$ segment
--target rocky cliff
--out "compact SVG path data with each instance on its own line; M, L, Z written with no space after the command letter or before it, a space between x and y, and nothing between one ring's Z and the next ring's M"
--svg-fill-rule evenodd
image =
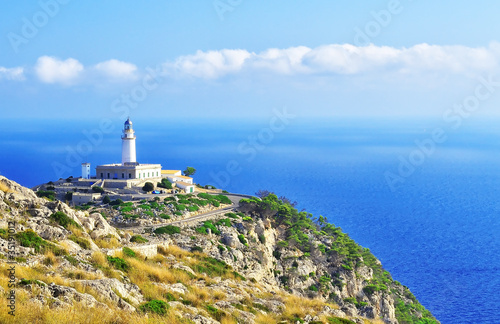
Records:
M182 227L144 228L139 232L117 230L108 224L105 213L92 208L87 211L77 211L61 202L38 198L34 192L0 176L0 293L6 297L12 296L12 287L8 284L15 282L15 303L2 297L0 319L2 323L54 322L61 323L360 323L438 323L405 286L393 280L370 251L359 246L338 228L321 218L313 221L311 214L298 211L286 200L271 194L263 198L244 199L233 212L224 213L210 220ZM8 315L11 305L15 305L15 316Z

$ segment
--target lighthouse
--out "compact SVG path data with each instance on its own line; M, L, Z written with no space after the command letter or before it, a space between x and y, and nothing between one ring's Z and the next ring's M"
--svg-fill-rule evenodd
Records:
M123 130L122 141L122 165L130 163L136 163L136 149L135 140L136 138L132 123L129 118L125 121Z

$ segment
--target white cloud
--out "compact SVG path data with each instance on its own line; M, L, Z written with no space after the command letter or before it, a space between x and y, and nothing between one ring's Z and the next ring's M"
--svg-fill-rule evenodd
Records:
M245 62L245 61L253 55L245 50L231 50L225 49L218 51L212 51L206 52L198 51L195 55L181 56L173 63L167 63L166 67L169 72L182 75L183 76L189 76L207 79L212 79L220 77L230 73L238 72L243 67Z
M470 75L498 69L500 56L500 43L493 43L488 47L473 48L462 46L444 46L421 44L406 48L399 48L370 45L361 47L348 44L334 44L321 46L313 49L302 46L283 49L269 49L258 54L244 50L199 51L193 55L181 56L172 63L165 63L167 70L178 77L195 77L205 79L215 79L226 75L244 72L253 72L266 71L279 75L324 74L339 75L352 75L393 71L400 73L425 73L429 72L452 73Z
M38 77L42 82L47 83L52 83L71 84L75 83L81 74L84 70L84 66L78 61L72 58L69 58L63 61L57 58L48 56L41 56L38 60L35 66L35 72Z
M114 59L112 59L107 61L99 63L93 68L105 76L112 79L119 80L132 80L136 79L137 67L133 64L121 61Z
M10 68L1 67L0 65L0 80L3 79L17 81L21 81L25 80L24 72L24 68L20 67Z

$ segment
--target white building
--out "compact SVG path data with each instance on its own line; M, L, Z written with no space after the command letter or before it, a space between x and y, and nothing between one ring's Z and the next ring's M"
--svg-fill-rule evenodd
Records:
M136 137L129 117L125 123L122 138L122 164L124 165L128 163L136 163L136 148L135 141Z
M142 180L149 179L161 179L161 164L141 164L136 161L136 148L135 141L136 137L133 129L133 125L129 118L128 118L124 124L123 133L121 137L122 141L122 164L111 164L101 165L96 167L96 179L103 179L126 180L138 179Z
M183 176L181 171L179 170L162 170L161 174L163 178L166 178L177 187L184 190L186 193L190 193L194 192L195 188L195 186L193 183L193 178L187 176Z
M82 163L82 179L90 179L90 163Z
M76 205L87 204L85 203L94 202L100 200L101 194L99 193L80 193L76 192L72 194L72 203Z

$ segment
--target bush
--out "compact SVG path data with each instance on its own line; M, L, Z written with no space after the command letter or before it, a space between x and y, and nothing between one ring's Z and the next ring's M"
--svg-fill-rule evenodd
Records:
M266 243L266 239L264 234L261 234L258 236L260 243L264 244Z
M159 315L165 315L169 308L169 306L166 302L159 300L154 299L150 301L140 306L139 305L139 310L143 312L155 313Z
M328 317L327 320L328 320L328 324L356 324L356 323L350 320L342 318L336 317Z
M127 247L123 247L122 251L124 256L131 257L136 257L136 252L131 249Z
M167 220L171 218L170 216L164 213L162 213L159 215L157 216L163 219L167 219Z
M188 209L190 212L195 212L199 210L199 207L195 205L196 206L189 206Z
M73 193L74 192L67 192L65 195L65 200L68 201L72 201Z
M163 178L157 185L158 187L168 189L173 189L172 184L167 178Z
M81 228L82 227L75 222L75 221L68 217L65 213L61 212L55 212L57 213L53 213L50 217L51 220L57 223L62 226L66 229L71 225L77 227L77 228Z
M41 198L45 198L44 197L51 201L55 200L55 192L53 191L48 191L40 190L36 192L37 196Z
M170 225L169 225L155 229L154 233L157 234L171 234L169 235L180 233L180 228L176 226Z
M248 245L248 243L243 234L239 234L238 237L239 240L242 244L247 245Z
M315 285L311 285L308 289L311 291L317 292L318 290L318 289Z
M150 182L146 182L142 189L142 190L146 192L150 192L154 190L154 184Z
M53 244L44 240L40 237L33 230L29 229L25 231L17 233L15 237L19 242L21 246L33 248L37 253L44 252L49 250L53 252L56 256L67 255L67 252L63 249L59 248Z
M109 263L117 269L123 271L127 271L129 267L128 263L125 260L118 257L115 257L107 256L107 259Z
M110 197L107 195L105 197L104 195L103 202L105 204L109 204L111 201Z
M94 186L93 188L92 186L92 191L96 193L104 193L104 189L102 187L98 186Z
M198 246L194 246L191 248L191 252L203 252L203 248L202 248Z
M200 227L196 229L197 232L201 234L207 234L207 229L210 229L213 234L220 235L220 232L211 221L205 221L203 225L203 226Z
M214 224L217 225L223 225L227 227L231 227L232 223L231 225L231 220L228 218L224 219L221 219Z
M122 204L124 203L123 200L119 199L117 199L115 200L110 202L109 204L113 206L117 206Z
M90 243L87 239L79 237L75 236L77 235L71 234L73 235L68 236L68 238L76 243L83 249L88 250L91 248L91 244Z
M144 243L148 242L148 240L140 235L135 235L131 237L130 242L137 243Z

